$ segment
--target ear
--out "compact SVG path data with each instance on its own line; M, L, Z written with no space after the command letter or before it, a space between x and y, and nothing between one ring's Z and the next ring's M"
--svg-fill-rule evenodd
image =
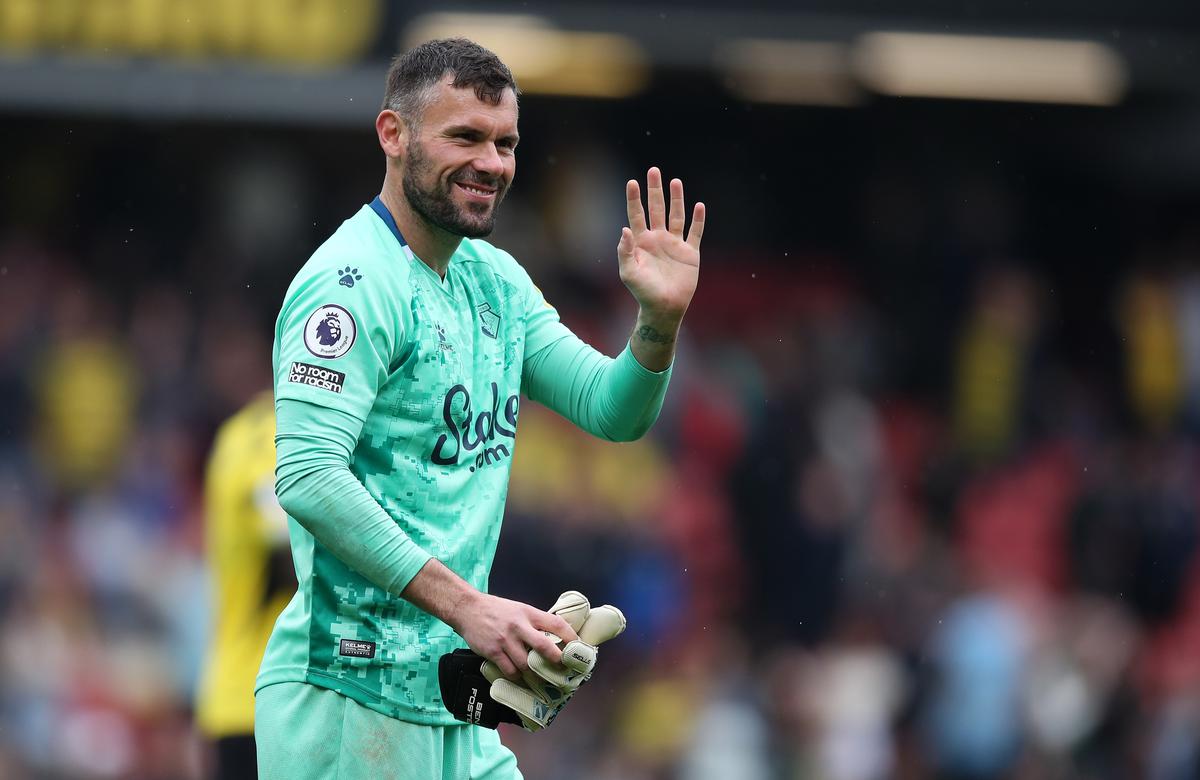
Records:
M377 116L376 123L377 134L380 145L386 156L390 159L399 159L406 148L409 140L409 129L399 115L394 111L385 109Z

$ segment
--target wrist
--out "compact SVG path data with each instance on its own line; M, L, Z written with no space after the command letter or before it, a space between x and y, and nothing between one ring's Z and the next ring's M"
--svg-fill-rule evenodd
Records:
M672 348L676 340L682 320L682 313L674 314L648 311L644 309L639 312L633 334L633 339L652 347L667 347Z
M645 327L664 334L676 335L680 329L684 312L672 312L658 311L642 307L639 311L634 330L639 330Z
M470 615L483 597L481 593L435 558L430 558L404 590L400 593L401 597L450 626L461 635L463 627L470 622Z
M661 372L667 369L672 363L682 315L673 315L643 311L639 315L630 339L630 349L634 357L642 367L652 372Z
M448 625L461 635L465 621L465 616L472 612L484 595L463 581L463 588L453 598L444 620Z

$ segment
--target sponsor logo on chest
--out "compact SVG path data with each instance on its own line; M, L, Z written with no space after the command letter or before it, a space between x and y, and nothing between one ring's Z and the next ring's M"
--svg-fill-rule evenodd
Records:
M489 406L479 411L473 409L470 391L462 384L454 385L447 393L442 404L442 413L445 430L437 439L430 457L435 465L457 465L463 456L474 456L474 463L468 468L472 472L511 457L511 449L507 440L515 439L519 402L518 394L513 394L502 400L499 384L491 382Z

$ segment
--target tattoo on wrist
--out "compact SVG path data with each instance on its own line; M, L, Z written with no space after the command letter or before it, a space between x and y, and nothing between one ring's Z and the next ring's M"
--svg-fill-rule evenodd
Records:
M642 325L635 331L637 336L641 339L648 342L659 344L670 344L676 340L673 334L663 333L648 325Z

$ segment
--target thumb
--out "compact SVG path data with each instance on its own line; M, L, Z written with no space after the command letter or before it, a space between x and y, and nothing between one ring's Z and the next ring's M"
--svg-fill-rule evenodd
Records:
M623 267L635 263L635 253L634 240L632 232L628 227L622 228L621 237L617 246L617 252L619 264Z

